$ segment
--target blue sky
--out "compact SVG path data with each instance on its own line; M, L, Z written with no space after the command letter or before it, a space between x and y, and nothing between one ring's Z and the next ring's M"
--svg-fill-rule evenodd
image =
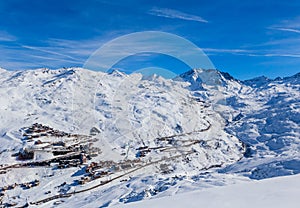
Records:
M92 53L106 42L123 35L135 32L146 31L161 31L171 33L185 38L194 43L204 51L219 70L225 71L240 79L245 79L263 75L273 78L280 76L290 76L300 71L300 1L279 1L275 0L245 1L236 0L218 1L206 1L196 0L174 1L164 0L160 1L140 0L115 1L103 0L80 1L58 0L46 1L34 0L0 0L0 50L1 54L0 66L10 70L47 67L54 68L76 66L82 66L86 60ZM176 73L183 72L182 64L167 56L152 54L154 56L130 57L119 63L115 67L144 67L173 65Z

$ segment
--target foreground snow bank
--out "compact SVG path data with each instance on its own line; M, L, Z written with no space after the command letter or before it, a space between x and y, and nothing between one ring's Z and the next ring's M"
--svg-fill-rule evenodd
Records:
M300 183L300 173L298 175L274 178L258 181L245 182L238 184L214 188L182 194L161 198L133 203L131 203L125 206L121 205L123 207L141 207L145 208L160 207L170 207L174 208L179 207L209 207L238 208L242 207L246 208L261 207L270 207L274 208L278 207L298 207L300 203L299 191Z

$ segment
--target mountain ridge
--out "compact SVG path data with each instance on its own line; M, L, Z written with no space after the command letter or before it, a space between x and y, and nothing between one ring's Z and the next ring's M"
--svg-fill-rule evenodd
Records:
M277 77L273 79L267 77L263 75L261 76L250 78L244 80L238 79L234 77L228 72L216 69L203 69L199 68L197 69L192 69L177 75L180 76L190 73L201 72L204 70L207 71L214 71L220 73L225 79L238 81L241 82L246 82L261 79L265 79L271 81L273 81L292 78L299 78L300 74L300 72L297 73L290 76L282 77ZM7 72L13 72L32 71L42 71L46 72L47 71L59 71L68 70L72 69L76 71L92 71L97 72L104 73L106 72L90 70L80 67L64 67L55 69L51 69L46 67L42 68L18 70L10 70L0 67L0 73ZM105 73L112 74L115 73L120 73L124 75L126 75L126 73L121 71L117 69L116 69L111 70ZM132 72L135 73L141 73L139 72Z
M116 71L111 73L97 72L79 68L64 68L56 70L42 69L11 72L4 70L0 71L0 135L1 145L0 149L2 180L0 187L9 187L14 183L21 184L12 189L4 191L4 202L22 205L30 198L29 202L42 204L47 207L52 203L62 203L62 207L76 202L82 205L93 204L93 197L97 197L103 206L142 200L151 197L155 197L207 187L236 183L240 181L273 177L300 173L300 140L299 74L287 78L270 80L262 84L260 79L256 82L260 87L247 85L228 74L214 70L197 69L186 72L172 80L157 76L146 78L141 74L133 74L127 75ZM89 196L79 193L90 187L98 191ZM40 184L26 191L21 188L25 183L37 184L36 179ZM34 166L42 164L47 166L27 168L25 164ZM41 187L46 187L48 194L41 194ZM61 195L68 197L63 203L58 199ZM20 198L13 200L12 196L22 193ZM18 170L18 165L26 169L26 173ZM17 158L28 158L23 162Z

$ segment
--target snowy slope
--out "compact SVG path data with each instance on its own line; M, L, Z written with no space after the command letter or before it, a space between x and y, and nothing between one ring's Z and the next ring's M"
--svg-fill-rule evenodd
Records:
M243 172L252 178L260 179L284 175L295 174L300 173L300 119L300 83L299 74L285 78L276 78L275 80L265 79L264 80L258 79L250 80L245 82L246 86L254 86L245 94L241 94L231 97L227 104L233 107L236 111L236 116L231 123L228 123L227 130L235 135L248 145L246 157L239 163L225 169L224 172Z
M299 73L291 77L277 78L273 80L266 77L260 77L244 81L240 81L235 79L229 75L215 70L193 70L180 76L186 81L191 82L191 90L197 95L206 95L206 99L216 103L214 110L220 113L222 117L226 120L226 130L240 139L247 145L247 151L244 158L240 161L221 170L222 173L240 173L251 178L260 179L278 176L300 173L300 119L300 78ZM205 81L208 77L213 77L214 83ZM199 87L195 87L197 82ZM216 99L217 92L219 94Z
M238 208L242 207L246 208L259 207L266 207L279 208L286 207L290 208L297 207L300 202L299 196L300 174L295 176L289 176L258 181L245 182L238 184L214 188L211 188L203 190L156 199L152 199L139 202L131 203L127 205L117 206L115 207L132 207L136 208L141 207L145 208L149 207L150 208L154 207L158 208L163 207L170 207L174 208L189 207L193 208L204 207L217 208L222 207L227 208Z
M6 188L3 200L9 204L25 204L26 202L40 205L59 196L69 196L70 193L87 192L89 188L96 189L95 184L103 184L103 192L112 188L125 190L117 195L103 198L103 203L111 203L113 199L119 198L121 203L144 198L149 195L156 195L181 180L186 179L208 169L218 167L224 167L237 161L242 158L245 150L243 143L235 137L224 131L225 120L215 111L210 103L193 95L189 90L189 83L169 80L156 76L147 79L138 74L126 75L117 71L109 74L89 71L84 69L73 68L54 70L43 69L13 72L3 71L1 78L0 103L2 144L0 148L2 169L1 186ZM38 180L39 185L22 192L23 185ZM80 161L83 153L90 159L85 163ZM80 194L78 201L86 201L86 194ZM15 201L11 198L16 194L20 196ZM149 185L155 187L146 194ZM30 168L26 173L18 170ZM37 194L42 187L44 194ZM93 128L97 133L89 135ZM162 183L162 178L167 181Z
M107 206L163 196L211 187L227 185L244 181L300 173L299 142L299 74L286 78L273 80L262 78L242 82L225 73L214 70L195 69L187 72L170 81L158 76L144 77L140 74L127 75L115 70L108 74L79 68L53 70L43 69L12 72L0 69L0 158L0 188L2 204L20 206L28 204L46 207L53 206Z

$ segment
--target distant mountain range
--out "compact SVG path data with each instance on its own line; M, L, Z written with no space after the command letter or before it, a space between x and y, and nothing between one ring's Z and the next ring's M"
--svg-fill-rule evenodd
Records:
M172 80L155 75L146 77L140 74L127 74L117 71L106 73L79 68L67 68L55 70L45 69L18 71L0 70L0 202L6 206L26 206L32 204L43 206L92 206L103 207L136 201L151 197L166 196L198 189L234 183L246 180L260 179L300 173L300 73L290 77L271 79L260 77L245 81L236 80L230 74L214 70L193 69L180 75Z

